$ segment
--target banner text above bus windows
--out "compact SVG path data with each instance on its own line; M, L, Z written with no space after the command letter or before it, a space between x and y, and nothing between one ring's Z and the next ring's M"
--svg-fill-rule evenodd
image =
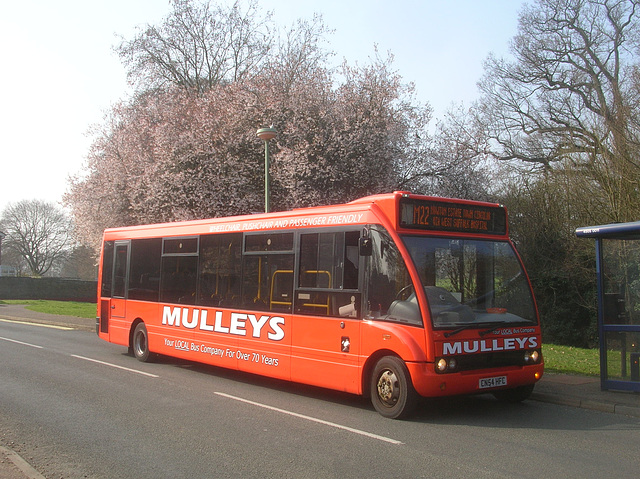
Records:
M319 226L351 224L357 224L363 222L364 213L348 213L350 214L330 215L325 215L301 217L261 220L245 222L216 224L210 225L209 232L234 232L254 230L275 229L296 227Z

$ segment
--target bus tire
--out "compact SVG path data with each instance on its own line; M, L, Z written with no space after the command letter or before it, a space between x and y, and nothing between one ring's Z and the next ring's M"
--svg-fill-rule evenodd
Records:
M132 338L132 348L133 354L135 358L142 362L150 362L153 357L149 350L148 333L145 325L143 322L139 322L135 328Z
M509 389L506 389L493 392L494 397L499 400L504 402L515 403L521 402L529 398L533 391L535 384L531 384L529 385L521 386Z
M402 360L394 356L387 356L380 359L375 366L372 375L370 385L371 402L378 413L385 417L393 419L405 418L413 412L418 402L418 395L414 388L407 368Z

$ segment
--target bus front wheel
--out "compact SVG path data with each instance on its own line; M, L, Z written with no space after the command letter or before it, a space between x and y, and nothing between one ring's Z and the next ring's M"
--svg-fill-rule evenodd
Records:
M141 321L135 328L132 339L132 345L133 353L136 359L143 362L148 362L152 360L152 356L149 350L148 341L148 333L145 324Z
M392 356L388 356L380 359L377 363L372 374L370 386L371 400L374 407L378 413L385 417L395 419L407 417L412 413L418 402L418 395L414 388L408 371L403 361L396 357Z

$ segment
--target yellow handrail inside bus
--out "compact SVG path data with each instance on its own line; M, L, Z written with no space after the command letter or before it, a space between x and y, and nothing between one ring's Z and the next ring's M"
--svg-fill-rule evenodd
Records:
M331 274L329 271L323 270L307 270L302 273L305 274L326 275L328 280L327 283L327 288L331 288L331 283L332 283L331 279Z
M270 303L269 307L272 311L274 305L285 306L291 306L293 301L283 301L282 299L287 297L287 295L292 294L293 284L293 270L277 270L272 274L270 293ZM283 294L276 290L277 276L287 275L283 277L285 282L287 280L286 276L290 276L289 281L291 281L291 288L286 290L284 294ZM279 299L274 299L274 295L279 294Z
M293 270L278 270L273 273L271 282L270 295L270 302L269 307L272 311L274 306L280 306L291 307L293 301L284 299L292 292L293 287L293 283L290 288L287 288L284 294L277 290L278 280L278 275L285 275L283 280L279 281L287 281L286 275L291 278L287 278L292 282L293 280ZM326 303L302 303L303 307L323 309L326 315L329 315L330 307L330 296L328 293ZM302 273L304 274L319 275L326 275L327 279L327 288L330 288L332 283L331 272L324 270L307 270Z

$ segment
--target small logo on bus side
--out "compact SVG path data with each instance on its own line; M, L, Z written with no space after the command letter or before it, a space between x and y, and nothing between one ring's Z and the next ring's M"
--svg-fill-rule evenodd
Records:
M222 311L213 311L213 324L208 323L209 310L204 309L164 306L162 320L163 325L173 326L212 332L242 336L249 335L254 338L261 338L264 331L268 340L279 341L286 337L283 328L286 319L280 316L259 315L259 317L254 314L238 312L227 313L228 318L226 322Z

